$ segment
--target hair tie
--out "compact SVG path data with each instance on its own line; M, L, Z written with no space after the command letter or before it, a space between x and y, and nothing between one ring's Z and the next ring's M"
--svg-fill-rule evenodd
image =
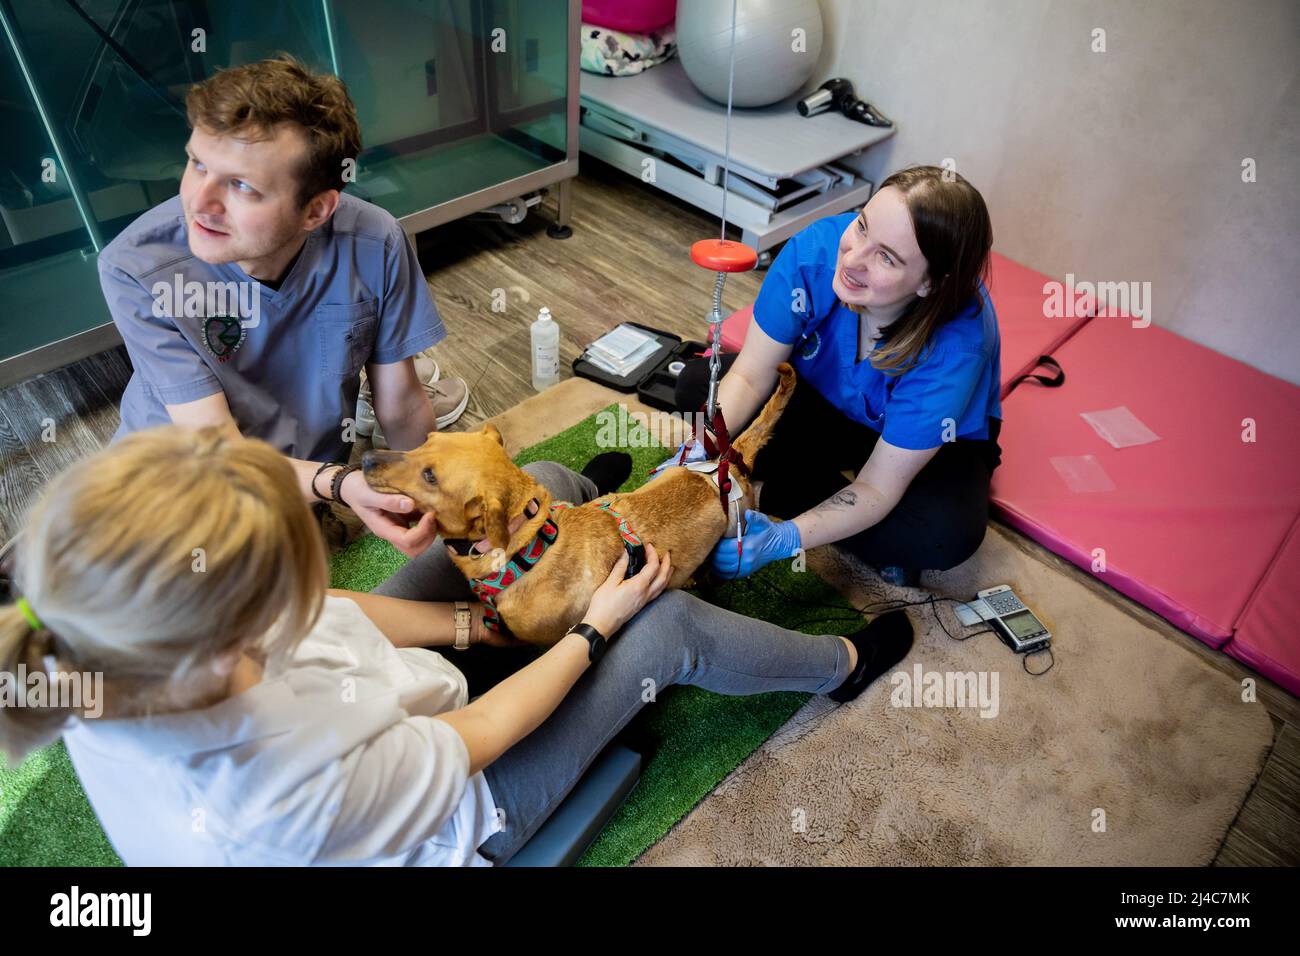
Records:
M19 597L16 602L16 605L30 626L34 631L42 629L43 625L25 597Z

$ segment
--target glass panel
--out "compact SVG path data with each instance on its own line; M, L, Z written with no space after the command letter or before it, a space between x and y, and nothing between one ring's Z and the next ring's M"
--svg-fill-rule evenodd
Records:
M564 161L567 129L568 0L407 0L401 3L375 3L371 0L337 0L331 3L340 70L357 106L365 144L355 191L400 218Z
M494 126L519 145L552 162L562 160L566 144L566 101L569 34L565 2L521 2L517 0L497 0L493 4L494 22L502 25L517 45L510 55L493 57L490 61L493 68L490 82L496 95Z
M7 94L0 99L0 351L0 357L8 357L103 323L109 315L99 292L93 244L47 130L30 95L13 48L6 44L0 50L0 83Z
M0 0L0 81L8 94L0 98L0 360L111 321L98 286L95 253L143 212L176 194L184 167L185 90L220 67L252 62L287 50L318 71L335 71L345 80L357 107L364 145L355 192L402 217L564 161L567 130L568 0L109 0Z

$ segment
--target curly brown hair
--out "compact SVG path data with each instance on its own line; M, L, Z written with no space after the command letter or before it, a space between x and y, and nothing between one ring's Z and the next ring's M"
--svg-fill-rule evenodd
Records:
M308 141L307 161L299 174L298 204L300 208L322 191L345 189L345 159L358 160L362 145L355 107L342 81L332 74L315 74L293 56L283 53L273 58L220 71L189 89L185 100L190 126L218 135L230 135L253 142L270 138L279 123L293 123L302 130Z

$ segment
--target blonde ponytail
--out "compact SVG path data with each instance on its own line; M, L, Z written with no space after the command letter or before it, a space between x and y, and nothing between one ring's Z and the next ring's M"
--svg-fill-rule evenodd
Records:
M57 739L71 712L70 708L53 706L48 701L37 707L25 706L27 693L27 674L45 673L43 659L51 643L49 630L32 628L25 615L16 605L0 607L0 749L10 761L16 762L28 753Z

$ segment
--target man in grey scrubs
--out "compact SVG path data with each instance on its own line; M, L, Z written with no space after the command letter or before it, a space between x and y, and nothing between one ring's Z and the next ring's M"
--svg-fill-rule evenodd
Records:
M468 396L463 380L440 380L430 388L417 377L413 358L447 335L413 249L397 221L383 209L341 192L354 175L361 142L353 104L338 78L314 74L285 57L223 71L190 89L186 105L192 131L179 195L142 215L101 252L98 263L103 292L135 367L121 403L121 434L165 423L226 426L267 441L290 458L307 500L337 500L349 506L370 529L411 556L424 550L436 537L431 514L410 525L411 499L372 491L359 473L342 470L349 456L362 368L367 371L375 414L391 448L410 449L463 412Z

